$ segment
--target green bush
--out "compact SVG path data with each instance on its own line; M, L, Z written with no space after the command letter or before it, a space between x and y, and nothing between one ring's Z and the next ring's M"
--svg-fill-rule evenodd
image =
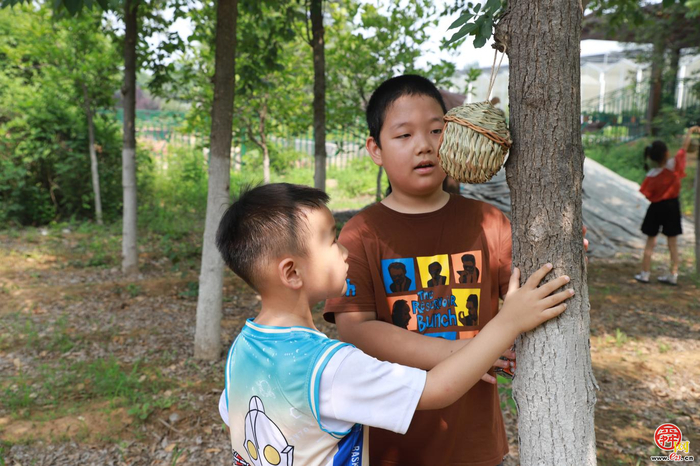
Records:
M15 88L16 109L21 110L14 115L0 115L0 197L0 222L27 225L42 225L54 220L94 218L94 206L86 119L84 113L74 102L70 102L62 96L45 94L39 89L24 88ZM121 139L118 126L110 119L98 117L94 119L103 213L107 220L117 218L121 207Z
M139 225L155 233L168 235L176 239L200 226L206 212L207 194L207 160L202 150L195 147L185 146L169 145L164 154L153 158L146 166L140 166L138 171L140 179L139 200Z
M643 153L644 155L644 149L651 141L646 139L642 139L629 143L613 145L606 145L604 144L587 147L585 151L586 157L590 158L628 179L640 183L644 180L645 175Z

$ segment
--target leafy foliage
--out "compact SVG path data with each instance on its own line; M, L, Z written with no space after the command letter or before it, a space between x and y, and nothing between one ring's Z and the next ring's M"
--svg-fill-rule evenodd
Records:
M48 8L17 7L0 11L0 132L3 136L0 149L0 220L25 224L42 224L56 219L74 217L91 219L93 197L90 178L87 127L82 86L86 85L93 107L112 106L112 97L117 89L116 46L100 31L100 16L94 14L76 18L66 18L52 22ZM120 208L121 175L119 129L111 117L99 114L95 121L97 154L100 165L105 216L115 218Z
M444 45L455 45L464 39L469 36L473 36L474 44L475 49L483 47L488 39L492 36L494 24L502 11L504 2L503 0L487 0L484 5L477 2L469 2L461 7L457 5L447 11L458 10L462 9L462 14L449 26L448 31L459 28Z

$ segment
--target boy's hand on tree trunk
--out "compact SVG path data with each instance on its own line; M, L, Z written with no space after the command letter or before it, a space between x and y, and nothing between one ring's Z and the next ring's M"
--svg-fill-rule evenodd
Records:
M569 283L570 278L565 275L557 278L541 286L538 286L544 278L552 269L552 264L547 264L535 272L531 276L522 287L519 286L520 280L520 272L518 268L514 269L502 309L497 315L516 335L534 328L548 320L561 314L566 308L565 300L574 295L573 289L565 290L555 294L553 292Z

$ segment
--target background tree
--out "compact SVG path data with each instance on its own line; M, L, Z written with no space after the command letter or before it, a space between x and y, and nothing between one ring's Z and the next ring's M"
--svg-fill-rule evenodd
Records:
M222 215L229 203L230 167L235 81L236 32L238 9L238 0L218 0L216 12L215 61L213 83L213 100L211 114L211 154L208 172L209 176L207 205L198 296L194 356L199 359L214 360L220 358L221 346L220 330L221 324L223 284L223 261L216 247L215 234Z
M20 6L0 11L0 75L4 81L0 91L0 102L6 99L6 105L0 104L0 124L6 134L1 185L9 189L0 193L11 219L23 223L39 223L71 216L95 218L99 223L102 216L98 169L98 156L103 163L103 187L107 195L105 213L112 218L120 207L119 196L113 196L115 176L113 156L118 147L114 125L110 117L96 112L113 106L113 96L118 87L118 56L116 46L101 24L100 14L96 12L73 18L65 17L52 18L50 6L43 5L38 8ZM92 166L92 193L85 189L90 185L89 171L85 168ZM94 214L88 213L92 205Z
M326 177L326 105L325 46L323 18L323 0L310 0L310 15L312 35L311 44L313 51L314 84L313 89L313 114L315 167L314 176L314 187L325 191Z
M648 3L637 0L592 0L586 5L593 11L584 18L582 39L601 39L652 45L649 52L644 53L637 59L651 64L649 97L646 122L647 134L667 137L675 136L666 121L669 113L674 113L673 118L679 116L674 102L680 57L683 49L696 47L700 42L700 29L692 17L695 13L695 8L685 0L666 0L661 3Z
M439 87L448 87L455 72L455 65L443 59L437 63L428 63L424 69L419 69L417 62L422 54L421 47L429 38L426 29L437 24L436 9L430 0L418 0L407 4L398 0L391 0L374 5L362 4L356 0L343 0L328 3L328 13L331 19L327 28L326 53L328 130L339 129L353 133L362 140L366 135L366 124L364 120L364 112L372 91L383 81L399 74L418 73L429 78ZM382 167L378 167L376 199L381 197Z
M309 116L309 100L311 75L308 70L309 53L295 27L304 18L297 4L291 2L245 2L241 17L237 63L240 79L238 89L241 104L237 107L237 121L242 125L251 141L259 147L263 155L263 182L270 183L270 144L268 133L275 128L294 134L305 131L311 123Z

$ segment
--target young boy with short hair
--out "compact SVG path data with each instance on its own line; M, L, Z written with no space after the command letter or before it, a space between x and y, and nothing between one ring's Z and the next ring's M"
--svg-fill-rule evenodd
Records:
M366 146L374 162L385 169L392 191L384 200L366 208L350 220L342 230L339 241L348 248L348 284L354 288L354 294L327 301L324 313L326 320L336 323L340 338L378 359L429 370L472 341L473 336L497 324L484 326L497 318L499 298L506 296L511 270L511 228L508 219L497 209L489 204L446 193L441 187L446 175L438 159L438 145L444 122L445 105L439 92L429 80L416 75L404 75L387 80L374 91L366 110L369 133ZM415 466L493 466L501 463L508 448L495 378L488 373L465 395L445 409L416 413L405 436L380 429L370 429L370 458L372 466L410 465ZM407 330L392 323L393 303L400 299L409 302L413 324ZM388 267L397 262L405 266L405 276L416 285L407 291L391 288ZM445 282L431 281L430 264L441 264ZM493 359L495 367L507 368L512 361ZM513 351L504 351L504 357L514 359ZM465 258L469 258L470 274L466 274ZM476 303L477 309L468 309L467 303ZM468 320L457 316L473 316Z
M242 194L223 216L217 234L217 246L228 266L261 295L262 307L257 317L248 321L230 349L226 367L226 386L222 416L230 425L234 464L262 466L366 465L368 452L364 424L403 434L408 428L415 410L436 409L451 405L475 384L492 363L512 342L516 336L563 312L566 306L563 301L573 295L571 291L553 292L568 282L568 277L560 277L538 288L538 284L551 269L551 264L541 268L519 289L519 271L514 271L502 310L470 344L438 364L428 372L375 359L349 344L329 339L314 327L311 308L320 301L343 295L347 290L347 250L336 241L335 220L326 206L329 197L323 192L309 187L286 184L272 184L258 187ZM441 436L445 426L436 425L431 436ZM407 459L403 464L417 464Z

